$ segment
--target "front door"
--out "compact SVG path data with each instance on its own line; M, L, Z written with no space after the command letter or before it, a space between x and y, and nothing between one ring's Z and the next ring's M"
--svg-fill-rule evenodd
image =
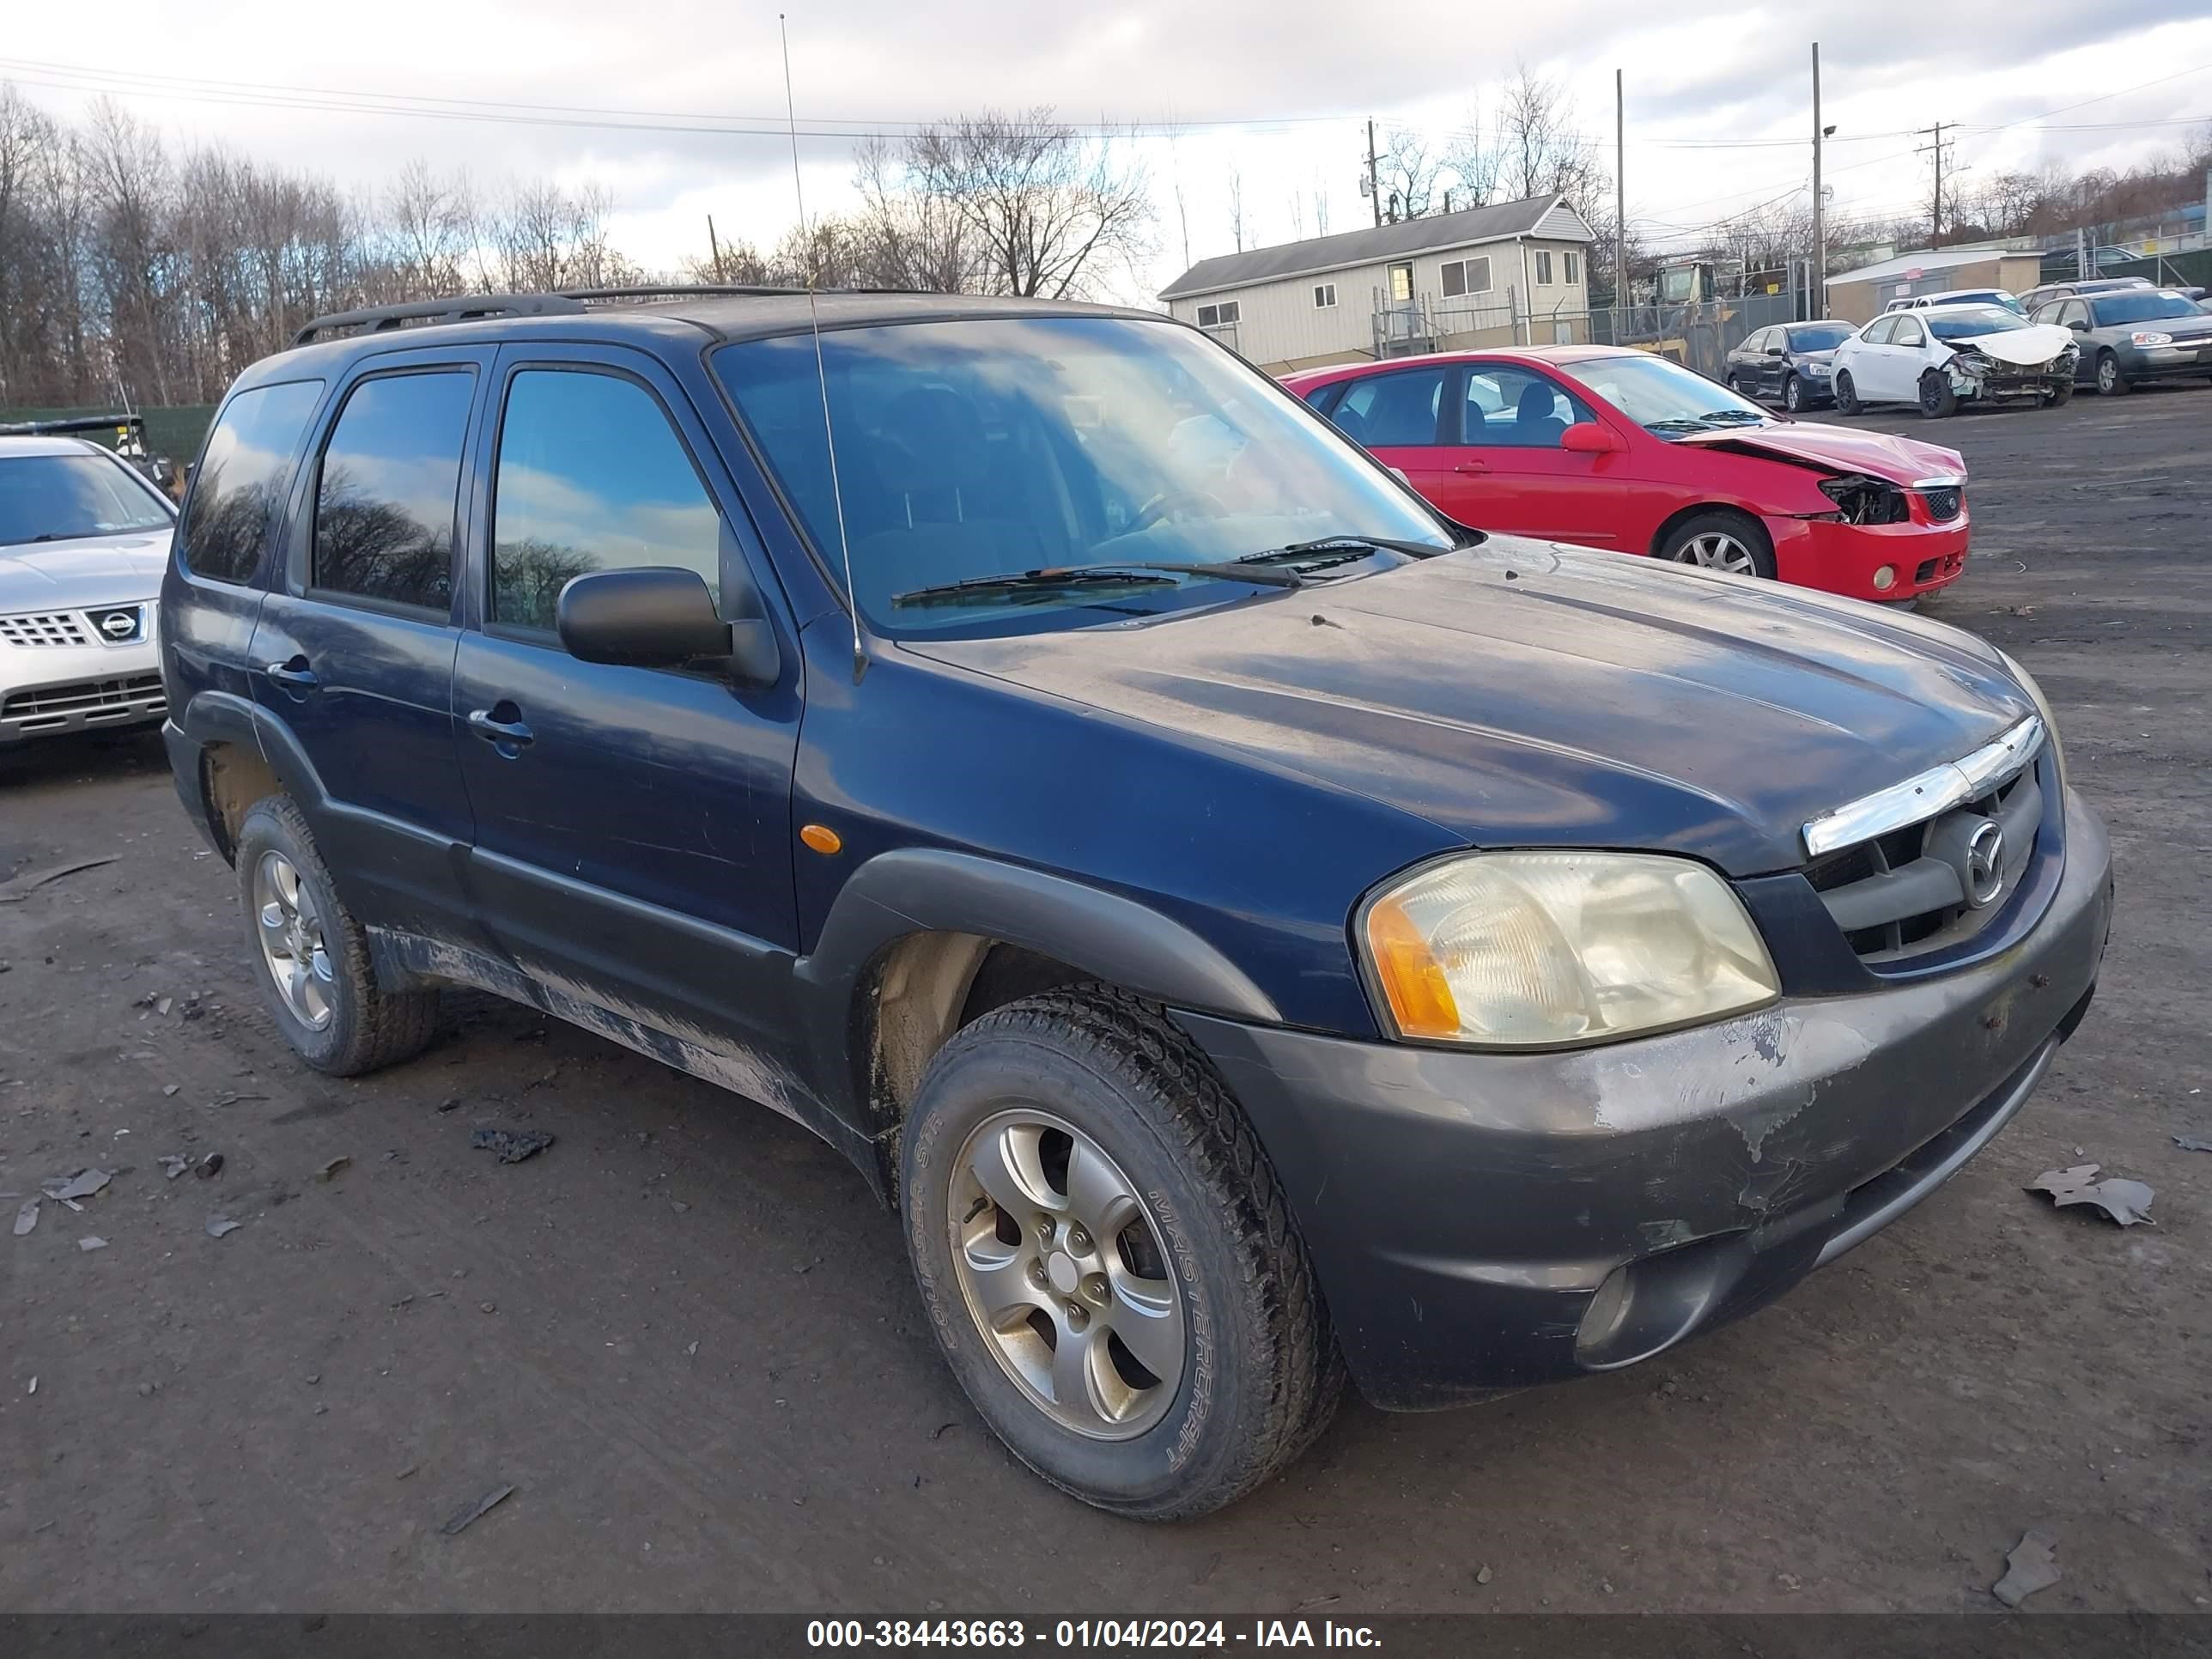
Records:
M557 597L568 579L591 570L673 565L698 572L720 598L726 571L745 567L765 595L775 580L732 488L680 387L650 358L618 349L516 344L502 349L477 469L488 483L477 523L453 705L477 831L466 879L500 947L530 976L574 998L715 1051L787 1051L797 1040L787 1011L789 963L796 945L790 796L799 710L799 653L787 644L782 680L769 689L738 687L717 668L659 669L586 663L568 656L555 631ZM779 1104L772 1087L731 1076L731 1087Z
M454 738L449 688L459 634L453 607L456 532L466 437L493 360L491 351L415 351L368 356L331 402L294 495L281 574L263 605L250 648L252 694L292 732L319 779L325 799L301 802L343 895L368 923L451 939L468 931L458 859L473 829Z
M1444 497L1436 498L1449 517L1478 527L1600 547L1621 545L1626 451L1594 453L1565 451L1560 442L1568 426L1597 421L1594 410L1548 376L1516 363L1468 362L1451 402L1446 436L1455 439Z

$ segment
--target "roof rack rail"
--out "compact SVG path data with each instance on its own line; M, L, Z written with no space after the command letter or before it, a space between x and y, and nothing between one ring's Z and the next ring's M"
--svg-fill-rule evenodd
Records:
M804 288L772 284L704 284L668 283L565 289L560 291L562 297L588 303L619 301L645 301L702 296L732 296L769 297L805 293Z
M0 435L61 435L77 433L132 430L143 438L147 425L142 414L118 413L110 415L67 417L0 424Z
M411 323L426 325L461 322L496 317L580 313L586 308L580 301L563 294L495 294L368 307L316 318L298 331L291 343L295 348L349 331L380 332L398 329Z

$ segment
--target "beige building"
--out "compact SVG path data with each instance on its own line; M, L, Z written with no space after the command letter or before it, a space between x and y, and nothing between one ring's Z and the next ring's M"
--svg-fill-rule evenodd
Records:
M1893 301L1913 295L1994 287L2018 295L2041 283L2039 252L1989 243L1905 252L1880 263L1826 277L1827 316L1856 324L1865 323L1888 308Z
M1160 294L1174 317L1202 328L1270 373L1426 351L1495 344L1565 342L1587 338L1587 251L1594 233L1557 195L1445 213L1200 261Z

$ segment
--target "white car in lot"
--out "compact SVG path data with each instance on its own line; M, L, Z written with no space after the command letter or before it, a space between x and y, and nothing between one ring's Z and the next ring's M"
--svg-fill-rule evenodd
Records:
M1835 348L1832 358L1833 387L1838 410L1847 416L1872 404L1912 404L1929 419L1950 416L1964 403L1984 403L2007 398L2030 398L2049 406L2066 403L2072 394L2079 349L2068 329L2029 322L2014 311L1994 305L1959 305L1890 311L1877 317Z
M156 603L175 516L171 503L136 470L94 444L66 436L0 436L0 751L28 739L76 731L131 726L161 720L166 707L156 651Z

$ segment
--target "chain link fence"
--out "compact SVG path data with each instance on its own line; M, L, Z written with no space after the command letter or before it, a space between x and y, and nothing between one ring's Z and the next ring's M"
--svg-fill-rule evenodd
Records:
M1377 293L1374 319L1374 354L1378 359L1490 347L1585 343L1627 345L1652 351L1716 380L1723 378L1727 354L1754 331L1773 324L1796 320L1796 296L1785 293L1700 301L1644 304L1580 310L1528 311L1518 305L1510 290L1502 303L1485 304L1423 295L1394 301Z

